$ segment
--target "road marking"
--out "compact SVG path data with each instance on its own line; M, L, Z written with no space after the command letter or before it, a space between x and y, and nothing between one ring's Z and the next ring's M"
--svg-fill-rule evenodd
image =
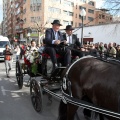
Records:
M6 94L5 90L3 86L1 86L1 90L4 97Z

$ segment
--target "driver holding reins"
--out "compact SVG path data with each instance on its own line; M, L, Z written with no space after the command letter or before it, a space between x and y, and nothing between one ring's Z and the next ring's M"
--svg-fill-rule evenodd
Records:
M59 44L64 41L62 34L59 30L61 25L59 20L54 20L52 24L51 22L52 26L52 28L46 30L45 35L45 42L46 46L45 48L46 54L47 52L50 56L53 64L53 70L55 70L58 66L57 67L57 62L56 53L61 54L61 51L62 53L62 55L64 59L64 66L69 66L71 62L71 53L70 49L65 48L67 49L63 51L65 52L62 51L61 50Z
M64 40L66 40L65 43L66 44L69 46L70 46L72 56L78 56L79 58L83 56L81 50L81 42L80 44L79 40L75 34L73 34L73 32L74 28L70 25L67 25L65 29L63 29L67 32L64 34L63 35Z

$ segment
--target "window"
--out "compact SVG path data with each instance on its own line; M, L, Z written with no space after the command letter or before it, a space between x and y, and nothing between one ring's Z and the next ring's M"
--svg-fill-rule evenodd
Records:
M88 17L88 18L89 21L93 21L95 19L91 17Z
M63 20L63 24L65 25L69 25L70 22L65 20Z
M39 22L40 20L40 16L36 17L31 17L31 22Z
M61 13L61 9L52 7L48 7L48 11L53 12L51 13L56 13L60 14Z
M33 11L40 11L41 7L41 0L31 0L30 6L30 10Z
M86 12L86 8L82 6L79 6L80 11L81 10L84 9Z
M88 9L88 12L94 14L94 10Z
M70 6L68 7L74 7L74 3L69 1L64 1L64 6L66 7Z
M69 12L69 16L73 16L73 12Z
M64 15L71 16L73 16L73 12L63 10Z
M86 0L80 0L80 2L86 3Z
M105 19L105 15L102 15L102 19Z
M99 14L99 19L101 19L101 14Z
M41 9L41 4L31 4L30 6L30 10L33 11L40 11Z
M94 2L93 1L89 1L88 4L94 6Z
M61 0L49 0L52 2L57 2L61 3Z
M33 5L34 4L41 4L42 1L40 0L30 0L31 3L29 3Z
M84 20L86 20L86 16L83 16L83 21ZM82 19L82 16L80 15L79 14L79 19Z

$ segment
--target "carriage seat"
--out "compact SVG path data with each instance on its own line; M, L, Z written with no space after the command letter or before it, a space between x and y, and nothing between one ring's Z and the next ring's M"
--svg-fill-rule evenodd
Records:
M50 58L50 55L46 53L44 53L43 52L42 57ZM61 58L61 55L57 54L56 53L56 58Z
M24 61L25 65L28 65L30 67L31 64L29 60L28 61L26 57L24 57Z

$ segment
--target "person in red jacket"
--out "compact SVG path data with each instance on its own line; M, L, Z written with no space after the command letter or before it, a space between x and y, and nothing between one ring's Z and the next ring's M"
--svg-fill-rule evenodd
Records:
M9 49L9 45L6 45L6 48L3 52L3 54L5 57L4 56L5 62L6 74L9 79L9 71L10 71L12 67L11 63L12 65L12 60L11 62L12 58L12 54L13 55L10 48Z

